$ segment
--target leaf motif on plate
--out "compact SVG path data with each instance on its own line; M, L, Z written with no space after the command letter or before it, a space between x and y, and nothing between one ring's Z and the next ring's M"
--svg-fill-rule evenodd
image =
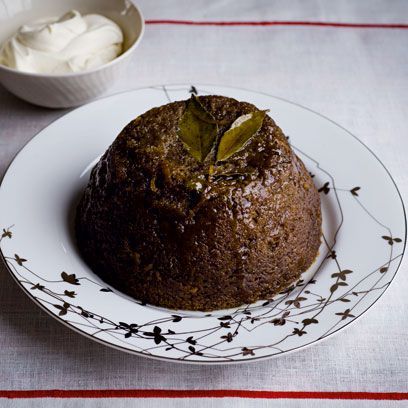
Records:
M242 351L242 355L244 356L251 355L249 356L254 356L255 354L253 350L249 348L245 347L244 347L240 350Z
M241 116L236 119L231 126L222 136L218 147L216 159L218 161L225 161L234 154L243 149L250 139L258 132L261 127L267 111L256 111Z
M19 255L15 254L14 257L14 259L19 266L23 266L23 263L28 261L26 260L28 259L21 258Z
M144 332L143 334L146 336L154 338L154 340L155 344L159 344L163 341L164 343L166 340L166 339L161 333L162 331L160 327L156 326L155 325L152 332Z
M353 196L358 196L358 194L359 196L358 191L362 188L358 186L353 188L350 191Z
M218 320L224 321L229 320L233 319L232 318L232 316L230 315L224 315L226 316L219 317Z
M57 304L53 305L53 306L59 310L60 310L58 314L60 316L66 315L68 310L71 304L64 302L62 306Z
M75 274L67 274L64 270L61 274L61 278L66 282L75 285L80 285L79 280L77 279Z
M229 343L233 341L233 339L234 335L230 332L228 332L227 335L224 335L219 338L226 340Z
M318 189L318 192L322 192L327 195L330 191L330 186L329 188L330 183L328 182L326 182L322 187Z
M182 317L177 315L171 315L173 319L172 321L176 323L181 321L182 319Z
M193 339L193 336L189 336L186 340L186 342L191 343L189 344L196 345L197 343L197 341Z
M338 286L348 286L348 284L346 282L340 281L334 284L330 287L330 292L333 293L340 287Z
M205 109L196 96L193 93L191 99L188 101L186 109L180 120L177 134L193 157L197 160L203 162L211 150L215 142L218 130L218 126L212 115Z
M345 320L347 318L355 318L355 315L354 315L350 313L351 309L349 308L347 309L343 312L335 313L335 315L341 316L341 320Z
M353 272L354 271L348 270L342 270L336 273L334 273L330 276L333 278L338 278L339 280L346 281L347 277L346 275L347 275Z
M302 319L302 324L303 322L304 326L307 326L311 324L317 324L318 322L318 320L314 318L307 318L303 320Z
M305 334L307 334L307 332L303 330L298 328L294 328L293 332L291 333L294 335L298 335L300 337Z
M76 295L75 291L71 291L65 290L64 293L64 295L71 298L75 298Z
M39 284L39 283L36 284L31 287L31 290L36 290L34 289L42 290L46 288L44 286Z
M2 234L0 238L3 238L8 237L10 240L12 237L12 232L8 230L10 229L4 229L3 227L3 230Z

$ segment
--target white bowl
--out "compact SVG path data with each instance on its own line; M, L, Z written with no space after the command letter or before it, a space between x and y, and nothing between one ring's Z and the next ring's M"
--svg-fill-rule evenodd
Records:
M72 9L78 10L81 14L94 13L102 14L116 22L122 29L124 36L124 52L114 60L98 68L82 72L65 74L39 74L23 72L0 65L0 83L11 92L22 99L37 105L53 108L63 108L81 105L104 93L121 74L140 41L144 31L144 21L140 11L130 0L34 0L28 1L0 0L0 44L15 33L22 24L45 16L59 16Z

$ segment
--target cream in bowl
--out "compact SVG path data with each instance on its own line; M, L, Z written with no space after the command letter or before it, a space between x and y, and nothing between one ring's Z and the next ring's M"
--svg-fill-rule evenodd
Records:
M0 64L25 72L48 74L59 74L79 72L99 67L113 60L122 53L123 33L118 24L104 16L97 14L91 14L81 15L77 10L72 10L59 17L44 18L22 25L15 34L6 41L0 48Z
M54 108L61 108L77 106L88 102L104 93L117 79L121 77L143 36L144 24L142 14L136 5L128 0L32 0L17 2L6 2L4 7L0 7L0 84L17 96L36 105Z

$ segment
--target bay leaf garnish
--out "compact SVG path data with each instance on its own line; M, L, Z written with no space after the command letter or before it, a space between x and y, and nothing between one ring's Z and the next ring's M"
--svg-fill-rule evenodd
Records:
M241 116L236 119L231 126L222 136L218 148L216 159L218 161L224 161L239 151L243 149L250 139L258 132L261 127L267 111L258 110Z
M186 109L180 120L177 134L193 157L198 161L203 162L213 147L218 131L218 126L214 118L203 106L195 95L192 95L191 99L188 101Z

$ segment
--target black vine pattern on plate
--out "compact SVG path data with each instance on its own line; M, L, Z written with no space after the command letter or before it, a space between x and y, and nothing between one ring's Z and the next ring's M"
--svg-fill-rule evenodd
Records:
M387 288L393 276L391 264L401 258L403 254L394 255L394 248L402 243L402 239L393 235L391 229L380 222L358 199L364 192L364 187L352 185L349 189L338 188L333 177L312 158L292 145L297 154L311 161L316 167L310 175L315 178L317 170L328 179L317 188L323 196L333 195L340 217L340 222L331 239L323 235L324 254L313 275L307 282L301 279L271 299L251 305L247 305L222 315L216 313L202 314L188 314L184 312L164 311L161 318L149 321L143 321L143 309L135 314L136 322L114 321L94 311L88 310L77 304L76 300L83 284L92 285L96 288L95 296L119 296L114 290L87 277L78 276L74 273L65 271L57 272L55 280L47 280L29 268L30 261L21 254L16 253L11 256L4 256L8 267L21 284L30 291L33 298L67 323L92 336L141 354L188 361L231 361L276 355L292 350L291 338L302 338L302 346L326 337L360 315L355 309L369 293L376 292L380 294ZM383 241L387 259L373 270L367 271L359 281L351 284L349 278L353 273L353 267L340 265L336 244L338 234L343 225L344 218L339 193L354 200L368 216L387 233L378 237ZM335 268L331 274L329 285L323 293L317 293L312 289L320 277L319 272L323 267L327 268L328 262ZM256 333L262 327L274 331L279 330L280 336L270 344L256 344ZM322 312L336 318L332 326L307 341L312 329L319 326ZM0 242L13 239L14 234L13 226L1 229ZM242 345L237 340L242 332L255 334L251 339L251 344ZM179 89L193 94L206 94L211 93L193 86ZM200 322L200 329L188 329L188 322L193 319ZM166 86L154 88L165 93L166 100L172 101ZM138 301L138 308L152 307ZM374 283L365 283L375 277Z
M101 286L88 278L77 278L75 274L69 274L64 271L60 273L60 279L51 281L42 278L27 267L28 260L17 254L12 257L5 257L8 265L20 279L22 283L30 285L31 290L36 290L54 299L54 302L39 296L33 296L42 303L54 308L57 316L78 315L84 318L88 323L81 326L95 329L94 337L103 332L123 335L123 340L133 337L151 340L156 346L165 347L166 351L177 350L185 353L180 359L187 359L194 355L202 358L232 360L239 356L247 357L256 355L257 351L264 348L271 348L275 354L284 352L284 341L291 336L303 336L308 334L308 326L318 324L317 316L329 305L335 302L349 303L351 297L363 296L372 291L384 289L390 282L377 286L382 278L379 278L376 284L366 290L357 290L355 285L337 297L333 296L340 288L348 286L347 277L354 272L349 269L340 269L331 275L333 281L329 289L330 294L326 297L314 293L306 288L313 284L313 280L306 283L301 280L275 297L258 305L239 308L232 313L217 318L219 325L186 333L176 331L169 328L165 331L159 326L178 322L195 317L170 314L167 318L145 323L136 323L114 322L94 312L89 311L73 303L67 298L73 299L77 296L74 290L65 289L63 293L58 293L50 289L44 284L30 280L19 271L18 267L47 283L65 283L69 286L81 286L81 280L86 280L96 285ZM274 344L231 347L221 350L217 347L224 343L233 343L234 339L247 322L254 327L244 329L252 333L257 327L267 324L284 327L287 322L293 322L298 325ZM339 319L335 326L345 320L356 318L352 311L356 304L352 307L334 313ZM208 347L199 341L219 331L218 341ZM391 262L398 257L392 258L392 252L388 261L369 274L378 272L382 275L386 273ZM380 237L391 246L403 242L400 238L391 235ZM13 238L11 228L5 228L0 240ZM335 251L329 247L328 255L323 262L329 258L336 260ZM296 287L302 288L304 295L291 296ZM154 347L139 348L139 352L151 354ZM302 304L314 295L316 301L306 306ZM98 291L112 292L111 288L103 288ZM220 354L213 352L218 350Z

